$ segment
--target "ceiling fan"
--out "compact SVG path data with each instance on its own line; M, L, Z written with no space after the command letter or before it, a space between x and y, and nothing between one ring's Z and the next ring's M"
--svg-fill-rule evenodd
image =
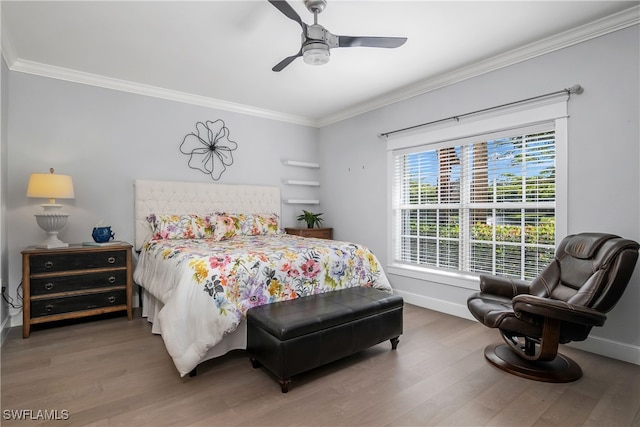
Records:
M314 25L306 25L297 13L286 0L267 0L287 17L296 22L302 27L302 41L300 50L295 54L284 59L271 69L278 73L301 55L306 63L314 65L320 65L329 62L330 48L343 47L356 47L360 46L367 47L394 48L401 46L406 42L407 38L403 37L366 37L334 35L317 23L318 14L322 12L327 4L326 0L304 0L304 4L314 16Z

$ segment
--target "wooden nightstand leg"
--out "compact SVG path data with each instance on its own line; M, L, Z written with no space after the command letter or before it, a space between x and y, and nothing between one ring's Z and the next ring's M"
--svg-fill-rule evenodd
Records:
M131 250L128 250L126 256L127 273L126 294L127 318L130 322L133 318L132 314L133 314L132 302L133 294L133 273L132 258L132 254Z
M30 337L31 322L31 272L29 255L22 253L22 281L20 285L22 286L23 300L22 308L23 314L23 339Z

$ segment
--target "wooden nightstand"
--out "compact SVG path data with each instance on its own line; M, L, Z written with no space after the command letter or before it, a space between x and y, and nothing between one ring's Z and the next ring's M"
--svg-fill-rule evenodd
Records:
M132 319L132 245L124 243L97 247L77 245L71 245L67 248L49 249L28 248L22 252L23 284L23 339L30 336L31 325L67 319L78 318L119 311L126 311L128 320Z
M304 237L311 237L325 239L333 239L333 228L285 228L286 233L289 234L296 235Z

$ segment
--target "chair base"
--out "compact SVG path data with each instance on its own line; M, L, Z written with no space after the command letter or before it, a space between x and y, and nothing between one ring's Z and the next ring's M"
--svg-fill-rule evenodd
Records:
M555 359L547 362L539 361L531 361L524 359L518 355L506 344L493 344L486 347L484 353L487 360L496 367L511 374L533 380L546 382L559 383L564 383L578 380L582 375L582 371L578 364L571 359L558 353Z

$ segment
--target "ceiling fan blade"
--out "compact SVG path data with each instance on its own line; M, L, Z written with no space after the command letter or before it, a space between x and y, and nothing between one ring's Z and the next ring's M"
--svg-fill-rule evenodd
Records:
M283 0L267 0L287 17L299 23L299 24L304 30L304 24L302 20L298 14L291 6L287 1Z
M284 59L279 63L272 68L272 71L276 72L280 71L286 67L297 58L302 56L302 49L300 49L300 51L296 54L288 57Z
M403 45L407 41L407 37L364 37L342 36L338 36L338 47L368 47L391 48L396 48Z

